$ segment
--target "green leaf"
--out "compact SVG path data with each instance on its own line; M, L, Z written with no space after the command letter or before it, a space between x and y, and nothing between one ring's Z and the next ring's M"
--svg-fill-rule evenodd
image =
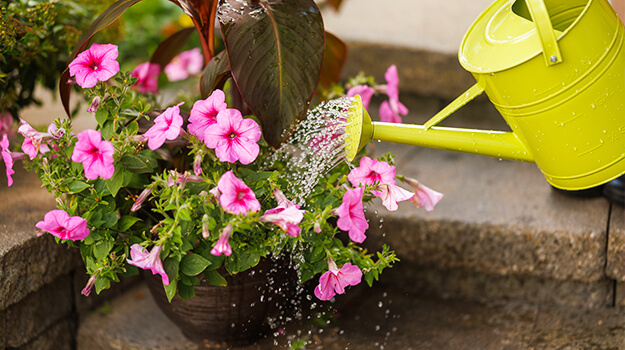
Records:
M189 276L194 276L204 271L211 263L211 262L206 259L198 254L193 253L189 253L183 257L180 264L180 271L185 274Z
M222 276L215 270L209 270L204 272L204 276L206 280L210 283L215 286L227 286L227 280Z
M288 138L299 121L304 117L317 86L322 66L324 47L324 28L320 12L313 0L279 0L256 2L250 2L240 11L239 0L225 0L220 3L220 14L221 28L234 80L246 103L260 121L265 140L276 149Z
M68 187L70 192L73 193L78 193L90 187L90 185L86 183L81 181L76 180L71 183L70 183Z
M248 269L258 264L260 260L261 255L256 251L242 251L237 254L233 254L225 259L225 265L227 270L232 273L237 273Z
M112 138L115 131L114 128L114 121L112 120L107 120L101 128L101 133L103 141L104 140L108 140Z
M103 127L104 123L107 121L109 114L108 110L104 108L98 108L95 114L95 118L97 122L100 127Z
M109 279L104 277L99 277L101 278L97 278L94 285L95 287L97 295L98 294L103 290L110 288L110 281Z
M118 224L118 230L122 232L126 231L132 227L135 223L141 220L140 218L127 215L123 215L119 220L117 224Z
M178 286L178 294L182 299L187 300L195 296L195 290L193 286L189 286L183 283L179 282L177 288Z
M178 211L179 218L184 221L191 221L191 213L189 209L187 208L180 208Z
M106 186L110 192L113 197L115 197L120 188L123 186L124 178L124 174L123 169L122 169L118 167L115 171L114 175L111 179L105 180Z
M273 172L261 171L255 171L250 169L244 168L240 168L239 170L242 177L245 182L251 184L259 182L265 180L269 179L274 173Z
M94 255L96 259L101 260L107 257L113 246L113 242L112 241L104 240L106 241L101 241L95 244L94 247Z
M200 88L202 99L206 98L217 88L222 88L226 81L231 75L229 61L225 51L222 51L212 58L203 70L200 80Z
M142 154L136 155L126 155L121 158L119 162L120 166L124 167L124 168L133 173L151 173L154 169L158 167L156 159L146 156Z
M167 297L170 302L176 294L177 289L178 271L179 271L180 257L178 256L172 256L164 261L163 265L164 269L168 276L170 281L169 285L164 285L164 289Z

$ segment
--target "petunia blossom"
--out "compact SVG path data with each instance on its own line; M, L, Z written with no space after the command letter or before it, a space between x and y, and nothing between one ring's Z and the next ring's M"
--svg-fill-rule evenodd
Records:
M133 69L131 75L139 80L133 85L133 88L138 89L142 93L158 93L158 77L160 73L160 67L158 64L149 62L144 62Z
M386 93L389 97L389 101L384 101L380 106L379 114L381 121L385 122L398 123L402 122L401 116L407 115L409 111L406 106L399 101L399 79L397 69L395 65L391 65L385 73L385 78L387 82L386 89Z
M315 288L314 293L317 298L325 301L329 300L337 294L342 294L345 292L345 288L349 286L354 286L360 283L362 278L362 272L357 266L350 263L346 263L339 269L334 261L330 258L328 262L329 270L322 274L319 281L319 285Z
M361 158L359 167L352 169L348 175L348 179L352 184L355 187L359 186L372 185L376 183L380 183L395 184L396 167L390 165L386 162L381 161L364 156Z
M163 245L158 245L152 248L152 251L149 252L138 244L133 244L130 248L131 259L127 259L127 262L132 265L136 266L145 270L150 270L154 274L159 274L161 277L164 285L169 285L169 278L163 267L160 257L160 253Z
M380 184L379 187L381 190L381 194L379 195L382 199L382 204L390 211L396 211L398 208L398 202L413 199L414 193L408 191L396 185L390 184Z
M371 87L367 85L358 85L349 89L346 93L348 97L353 97L356 95L360 95L362 102L363 105L365 109L368 109L371 99L375 92L375 90Z
M218 122L211 125L206 128L204 141L207 147L215 150L216 154L220 161L233 163L238 160L244 165L249 164L255 160L259 153L259 147L257 143L261 136L260 126L253 120L248 118L243 119L240 111L233 109L227 109L218 113L216 118Z
M15 132L13 129L14 120L12 115L10 113L6 112L2 112L1 114L0 112L0 137L2 137L2 135L7 134L9 138L15 134Z
M24 136L24 140L21 147L23 152L28 155L31 160L35 158L41 150L41 153L45 153L49 151L49 147L43 142L45 137L49 138L52 136L46 133L41 133L36 130L26 122L23 120L21 120L21 124L17 132Z
M343 201L337 210L339 218L338 217L337 224L338 228L342 230L347 231L351 240L358 243L362 243L366 238L365 232L369 226L364 215L362 200L364 192L364 187L357 187L354 189L348 189L343 197Z
M8 187L12 186L13 182L12 175L16 172L13 170L14 160L12 154L9 150L9 142L7 134L2 134L2 140L0 140L0 152L6 168L6 174L8 182Z
M410 178L406 177L404 180L407 184L411 186L415 191L414 195L412 199L413 204L418 207L423 207L427 211L432 211L437 203L445 196L443 194L423 185L415 179Z
M89 296L92 289L98 277L98 272L90 277L85 287L82 289L81 294L85 296Z
M111 44L100 45L94 42L89 49L78 54L74 60L68 65L70 76L76 76L76 83L83 88L90 88L96 85L97 81L106 81L119 72L120 68L119 64L116 60L118 56L118 46Z
M218 240L215 245L211 250L211 254L217 256L221 255L230 256L232 253L232 249L229 243L229 239L233 229L232 224L228 224L223 230Z
M168 108L154 120L154 125L143 134L148 138L148 146L151 150L155 150L159 148L164 144L165 140L174 140L180 135L183 119L181 115L179 106L185 102L182 102L174 106Z
M279 207L268 210L260 218L261 221L266 222L270 222L280 227L285 232L291 236L295 237L299 236L301 228L297 225L303 220L303 210L301 210L296 206L291 206L287 207Z
M100 96L95 96L92 101L91 105L87 108L87 112L90 113L96 113L98 109L100 104L101 98Z
M88 129L77 134L78 141L76 143L71 157L72 161L82 163L87 179L93 180L99 177L103 179L110 179L113 175L115 171L113 163L114 148L112 144L108 141L101 139L101 132L94 130Z
M89 235L90 231L87 227L87 221L83 218L79 216L69 216L69 214L63 210L56 209L45 214L43 221L39 221L35 226L41 230L48 232L54 236L63 239L69 239L73 241L82 240L86 238Z
M231 214L241 214L245 215L249 212L254 212L260 210L261 206L254 193L241 179L237 178L231 170L222 175L218 182L218 186L217 187L220 193L219 200L220 204L225 211Z
M192 75L198 74L203 69L204 61L200 48L196 48L182 52L171 60L172 61L163 69L170 81L178 81L183 80Z
M226 110L227 106L225 99L225 95L222 90L216 89L209 97L204 100L199 100L195 102L190 112L188 129L190 134L195 135L199 140L204 140L205 136L206 128L211 125L217 123L216 117L219 112Z

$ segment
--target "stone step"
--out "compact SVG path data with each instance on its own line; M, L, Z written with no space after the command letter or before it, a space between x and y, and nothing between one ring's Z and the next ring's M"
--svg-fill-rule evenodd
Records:
M389 212L376 201L368 210L370 244L375 247L387 242L395 250L402 261L390 271L389 281L397 282L399 287L437 294L462 296L518 298L527 300L557 302L565 304L593 306L624 304L623 288L625 279L625 210L619 206L612 206L604 197L586 198L573 197L555 190L548 184L535 164L497 159L476 155L388 143L374 143L375 155L391 152L396 154L397 173L416 178L426 185L446 195L432 213L401 202L397 211ZM450 126L503 130L507 127L495 109L486 101L477 101L462 109L443 123ZM405 102L411 111L405 122L422 123L442 108L429 100L407 98Z
M492 301L484 303L453 299L422 298L381 284L371 289L350 295L353 289L338 298L348 298L339 309L332 309L319 306L311 311L304 311L305 318L291 322L254 344L236 348L243 350L288 349L295 344L306 344L305 349L337 350L342 349L444 349L449 350L472 349L623 349L625 345L625 319L621 310L613 308L590 309L512 301ZM175 349L202 348L187 340L180 331L158 308L146 286L141 285L111 302L104 311L91 314L80 325L77 336L77 350L118 349L122 350ZM331 322L319 327L318 309L333 317L323 318ZM228 349L228 346L214 346L205 348Z

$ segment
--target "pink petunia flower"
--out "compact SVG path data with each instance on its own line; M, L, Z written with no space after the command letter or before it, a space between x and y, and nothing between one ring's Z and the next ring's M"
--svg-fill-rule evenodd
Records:
M338 216L337 225L340 230L348 231L350 239L355 242L362 243L366 238L365 232L369 226L365 218L362 200L364 189L363 187L355 187L357 188L347 190L343 197L343 201L338 210Z
M179 136L183 122L183 118L180 114L180 105L184 104L184 101L174 106L168 108L154 120L154 125L143 134L148 138L148 146L151 150L155 150L159 148L164 144L165 140L174 140Z
M41 133L31 127L28 123L21 119L21 124L17 132L24 136L24 140L21 147L23 152L29 156L31 160L35 158L41 150L41 153L45 153L49 152L49 148L46 143L41 144L45 137L50 137L52 136L46 133Z
M167 274L164 270L160 256L162 245L155 246L150 253L138 244L133 244L130 251L131 259L127 259L128 263L145 270L150 270L154 274L159 274L161 277L164 285L169 285L170 282Z
M372 185L376 183L380 183L395 184L396 168L385 162L381 162L376 159L373 159L365 156L361 158L359 167L352 169L348 175L348 179L352 184L355 187L359 186Z
M172 61L165 67L164 71L171 82L183 80L192 75L198 74L202 69L204 65L204 60L200 48L195 48L181 53L172 59Z
M229 243L229 239L233 229L232 224L228 224L223 230L218 240L215 245L211 250L211 254L217 256L221 255L230 256L232 253L232 249Z
M303 219L304 210L299 210L300 207L287 199L283 192L277 188L274 189L274 195L278 203L278 207L265 211L264 215L260 217L260 220L264 222L270 222L277 225L288 234L294 237L298 237L301 230L298 225Z
M390 211L396 211L398 208L398 202L413 199L414 193L408 191L396 185L390 184L380 184L381 194L379 195L382 199L382 204Z
M425 186L415 179L410 178L406 177L404 180L407 184L411 186L415 191L414 195L412 199L414 205L418 207L423 207L427 211L432 211L437 203L445 196L443 194Z
M145 188L140 194L135 202L132 206L130 210L131 212L135 212L139 210L145 201L151 193L153 189L153 188L149 187L151 188Z
M342 266L340 271L333 260L329 257L328 264L330 270L321 275L319 285L315 288L314 293L317 298L325 301L329 300L337 294L344 294L346 286L354 286L360 283L362 278L362 272L358 267L358 266L347 263Z
M360 95L362 102L363 105L365 109L368 109L371 99L375 92L375 90L371 87L367 85L358 85L351 88L347 91L347 96L349 97L353 97L356 95Z
M112 144L108 141L101 139L101 132L94 130L88 129L77 134L78 141L76 143L71 157L72 161L82 163L84 168L87 179L93 180L99 177L103 179L110 179L113 175L115 171L113 163L114 148Z
M254 193L244 182L235 176L231 169L222 175L218 182L218 186L217 187L220 193L219 200L220 204L225 211L231 214L241 214L245 215L249 212L254 212L260 210L261 206Z
M14 120L11 114L7 112L4 112L0 113L0 137L5 134L9 136L7 137L11 137L16 134L15 133L13 129Z
M62 210L53 210L45 214L43 221L39 221L35 226L41 230L49 232L52 235L61 239L69 239L73 241L82 240L89 235L90 231L87 227L87 222L84 218L77 216L70 217L68 213Z
M278 226L289 235L295 237L299 236L301 228L297 225L303 220L303 210L299 210L297 206L291 206L287 207L277 207L266 211L259 219L264 222L270 222Z
M90 88L96 85L97 81L106 81L119 72L120 68L119 64L116 60L118 56L118 46L111 44L100 45L94 42L89 49L78 54L74 60L69 65L70 76L75 76L77 84L83 88Z
M204 141L208 148L214 149L220 161L233 163L238 160L243 164L248 164L254 161L259 153L259 147L257 143L261 136L260 126L252 119L243 119L240 111L233 109L227 109L218 113L216 118L217 122L207 127L206 129Z
M9 150L9 142L7 134L3 134L0 143L0 152L6 168L6 174L8 182L8 186L11 187L13 183L12 175L16 172L13 170L14 160L12 154Z
M195 135L199 140L204 140L205 136L206 128L211 125L217 123L216 117L219 112L226 110L227 106L225 102L225 95L222 90L216 89L209 97L204 100L199 100L195 102L190 112L188 129L190 134Z
M401 116L407 115L409 111L406 106L399 101L399 79L397 69L395 65L391 65L385 73L385 78L387 82L386 89L386 93L389 97L389 101L384 101L380 106L379 114L381 121L385 122L398 123L402 122Z
M98 277L98 272L90 277L85 287L82 289L81 294L85 296L89 296L92 289L95 284L95 280L96 281Z
M92 101L91 105L87 108L87 112L90 113L96 113L98 109L100 104L101 98L100 96L95 96Z
M133 69L132 76L138 78L137 82L132 87L138 89L142 93L158 93L158 77L160 73L160 66L157 64L149 62L144 62Z

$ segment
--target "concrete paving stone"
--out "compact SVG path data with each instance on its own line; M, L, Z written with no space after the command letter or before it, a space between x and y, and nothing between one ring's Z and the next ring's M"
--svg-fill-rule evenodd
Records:
M460 64L457 55L385 45L359 42L348 42L348 57L343 72L343 77L348 78L356 75L361 71L368 75L373 75L379 84L385 84L384 74L388 67L394 64L397 66L401 92L431 97L440 97L446 99L454 99L474 84L475 81L471 74L464 70Z
M286 349L298 341L307 341L306 349L377 349L487 349L622 349L625 344L625 318L619 309L590 309L512 301L502 301L482 303L454 299L446 300L419 297L379 285L350 297L353 288L338 298L346 298L336 303L344 305L339 309L333 308L331 303L320 303L311 311L302 311L307 317L290 323L283 329L254 344L238 348L243 350ZM159 310L145 286L141 285L111 302L110 313L104 315L92 314L80 326L78 333L78 349L176 349L195 348ZM331 322L322 328L316 320L318 312L325 312Z
M15 349L18 350L71 350L75 349L75 342L73 337L75 332L72 328L72 323L68 320L62 320L57 323L38 337L26 344Z
M599 308L613 305L615 298L614 281L605 279L593 282L586 282L538 278L529 276L486 274L464 269L442 269L438 267L418 266L402 260L392 268L384 271L379 282L387 286L415 295L447 299L453 298L473 300L482 302L501 299L512 300L522 300L535 303L547 303L592 308Z
M610 204L603 198L579 199L564 195L552 189L534 164L494 159L482 156L409 146L379 143L376 147L378 154L388 151L402 155L396 158L397 173L416 178L427 186L446 194L433 212L427 212L408 203L401 203L397 211L390 213L376 201L368 210L371 235L384 238L397 252L401 259L448 268L464 268L480 272L503 275L516 274L564 280L599 281L605 277L606 251L606 230Z
M42 189L35 174L25 171L21 166L15 166L14 186L8 189L5 185L0 186L0 236L0 292L0 311L20 300L30 293L51 282L61 275L69 273L73 269L81 262L77 249L71 249L64 245L57 244L51 235L36 237L35 223L43 219L46 212L55 208L54 199ZM0 175L0 183L5 183L6 179Z
M622 206L613 205L610 217L610 224L608 234L607 260L606 271L606 275L622 283L625 282L625 210Z
M2 312L7 321L2 336L5 340L7 347L12 348L21 347L42 334L49 328L58 323L62 320L71 317L73 310L73 298L71 285L72 280L69 274L58 278L53 282L30 294L19 303L8 308Z

